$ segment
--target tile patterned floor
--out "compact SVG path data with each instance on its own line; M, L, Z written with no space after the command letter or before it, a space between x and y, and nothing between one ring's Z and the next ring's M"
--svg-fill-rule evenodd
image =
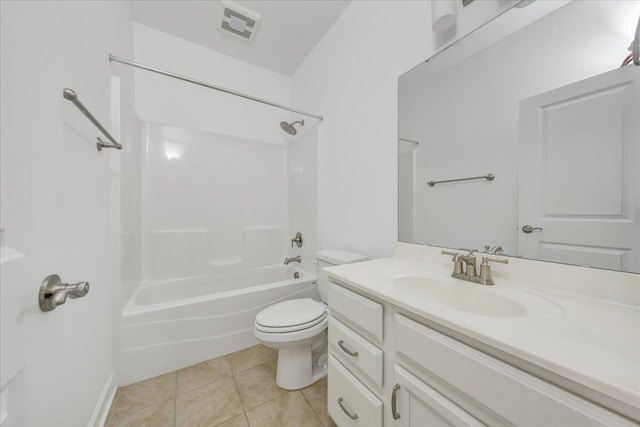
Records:
M275 376L277 352L260 344L250 348L124 387L118 390L106 422L106 427L184 427L207 426L240 427L336 427L327 413L327 385L326 378L302 390L292 391L281 389L275 384Z

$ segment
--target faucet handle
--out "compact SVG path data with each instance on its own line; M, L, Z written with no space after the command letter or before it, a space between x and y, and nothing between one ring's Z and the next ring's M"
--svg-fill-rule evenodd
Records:
M452 260L451 260L454 264L454 274L462 274L462 267L463 261L459 258L463 256L462 255L461 253L457 252L442 250L441 252L442 254L451 255L453 256Z
M442 249L441 254L451 255L455 257L456 256L460 255L460 253L451 251L443 250Z
M475 249L459 248L458 250L469 252L469 255L473 255L473 253L479 252L477 251L479 250Z
M507 265L509 261L506 259L501 259L486 257L482 257L482 262L480 268L479 283L486 285L494 285L494 282L492 278L491 271L491 266L489 265L489 261L494 262L502 263Z
M510 263L508 259L500 259L488 257L482 257L482 263L488 265L489 260L490 261L492 262L496 262L506 264Z
M299 232L298 231L293 239L291 239L291 247L293 248L295 242L298 248L301 248L303 244L303 237L301 233Z

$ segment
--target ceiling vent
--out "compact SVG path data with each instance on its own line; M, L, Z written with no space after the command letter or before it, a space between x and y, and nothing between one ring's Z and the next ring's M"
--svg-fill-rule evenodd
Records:
M222 10L219 18L218 27L223 33L232 34L245 40L253 40L258 29L261 19L260 15L232 1L225 0L221 2L222 4Z

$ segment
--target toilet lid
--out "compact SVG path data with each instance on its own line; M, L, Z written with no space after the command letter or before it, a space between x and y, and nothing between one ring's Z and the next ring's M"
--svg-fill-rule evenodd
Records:
M298 326L298 331L303 326L314 323L326 316L326 308L323 304L308 298L285 301L275 304L263 310L257 314L255 321L257 325L269 328L282 328L287 329Z

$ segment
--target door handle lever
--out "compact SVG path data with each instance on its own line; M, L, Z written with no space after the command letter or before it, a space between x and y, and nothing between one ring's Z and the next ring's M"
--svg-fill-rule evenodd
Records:
M530 225L525 225L521 228L523 232L528 234L536 230L544 230L540 227L533 227Z
M66 283L62 283L60 277L54 274L46 277L41 285L39 293L39 306L43 312L53 311L56 307L65 303L67 298L68 297L72 299L83 297L88 294L90 286L88 282L81 282L70 284Z

